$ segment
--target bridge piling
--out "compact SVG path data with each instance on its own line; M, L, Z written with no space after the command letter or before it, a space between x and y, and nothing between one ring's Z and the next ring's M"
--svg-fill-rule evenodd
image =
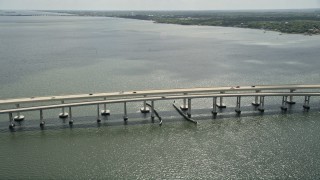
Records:
M188 110L187 99L188 98L183 98L183 105L181 106L180 107L181 110L184 111ZM184 93L182 94L186 96L187 94L188 93Z
M255 101L253 102L252 103L253 106L259 106L260 104L258 101L259 97L257 96L255 96ZM256 93L260 93L261 91L260 90L256 90Z
M217 101L217 97L213 97L213 108L212 113L215 115L217 115L217 104L216 106Z
M150 109L151 113L151 119L153 120L155 118L154 111L154 101L151 101L151 111Z
M289 101L285 101L289 104L292 104L290 105L297 103L293 101L293 97L291 94L289 97ZM295 90L296 89L290 89L290 93L293 93Z
M124 102L124 113L123 117L124 121L127 121L128 119L127 113L127 109L126 102Z
M100 113L100 107L98 103L97 106L97 122L100 123L101 122Z
M59 118L64 119L68 117L68 113L65 112L65 108L63 106L62 108L62 113L59 114ZM64 100L63 101L62 99L61 104L64 104Z
M140 109L141 113L149 113L150 111L151 110L147 107L146 102L144 99L143 103L143 107ZM146 97L146 95L143 96Z
M43 128L45 124L45 121L43 119L43 111L44 110L40 109L40 127Z
M260 112L264 112L264 96L260 96L260 104L258 109Z
M12 129L15 127L15 123L14 122L12 113L9 113L9 121L10 125L9 123L9 128Z
M226 106L223 102L223 97L220 97L220 103L216 105L220 108L226 108ZM226 92L222 91L219 93L223 94Z
M187 114L190 119L191 117L191 100L192 99L188 98L188 110Z
M102 109L101 113L102 116L106 116L110 115L110 110L107 109L106 104L105 102L103 105L103 111ZM106 97L103 99L106 100Z
M21 112L17 112L17 116L16 116L13 118L15 122L16 121L22 121L26 118L24 116L19 113ZM20 108L20 104L16 104L16 108L19 109Z
M309 108L310 110L309 102L310 104L310 96L305 96L305 98L303 108L308 110Z
M73 125L72 112L71 106L69 106L69 125Z
M287 103L286 105L287 99L288 96L284 96L283 95L282 100L281 110L286 111L287 111L288 107L287 109Z
M241 112L240 105L241 107L241 96L237 96L237 100L235 112L238 114L242 113Z

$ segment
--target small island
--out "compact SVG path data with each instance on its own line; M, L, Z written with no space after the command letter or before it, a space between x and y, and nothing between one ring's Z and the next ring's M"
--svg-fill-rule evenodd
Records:
M217 26L228 27L249 28L276 31L283 33L312 35L315 34L320 34L320 9L304 9L302 10L263 10L231 11L63 11L63 13L68 13L83 16L100 16L126 18L153 21L156 23L179 24L184 25Z

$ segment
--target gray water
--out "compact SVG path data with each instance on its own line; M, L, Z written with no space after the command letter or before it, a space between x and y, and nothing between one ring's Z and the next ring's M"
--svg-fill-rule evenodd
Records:
M308 112L304 112L301 107L302 99L296 98L297 104L291 107L288 113L281 113L279 106L281 100L276 98L265 99L268 105L264 114L258 114L250 104L253 99L248 98L243 101L243 114L239 117L234 114L235 99L225 99L228 107L215 118L210 113L211 99L193 100L194 116L200 123L196 126L184 121L172 108L171 101L157 102L156 107L165 122L162 126L137 112L142 104L132 103L129 108L129 121L126 126L121 119L122 109L121 105L110 105L112 115L98 126L95 121L95 107L78 108L74 110L75 123L73 128L69 128L68 123L57 118L58 110L45 111L46 127L43 131L39 127L38 112L24 113L27 118L21 125L17 124L16 132L8 131L8 115L0 115L0 175L1 179L127 179L234 179L238 178L287 179L291 178L310 179L319 178L320 160L319 123L319 98L311 99L313 108ZM82 17L0 17L0 99L83 93L110 92L152 89L271 84L320 84L320 50L320 36L291 35L247 29L157 24L147 21L110 18Z

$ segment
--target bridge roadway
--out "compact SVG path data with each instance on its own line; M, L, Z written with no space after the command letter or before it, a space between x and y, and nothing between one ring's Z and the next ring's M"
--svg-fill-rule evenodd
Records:
M302 89L320 89L320 85L266 85L262 86L250 86L216 87L200 88L178 89L156 90L139 91L123 92L102 93L90 94L66 95L56 96L36 97L0 100L0 105L14 104L31 103L55 101L79 100L86 100L98 98L104 98L108 99L113 98L117 98L141 96L151 96L164 95L187 94L196 94L211 93L215 92L217 93L221 92L225 93L229 92L246 91L250 92L254 91L257 92L266 91L289 90L291 92Z
M195 95L186 95L168 96L148 97L136 98L126 99L104 100L95 101L83 102L77 102L69 103L54 105L50 105L38 106L19 108L0 110L0 114L13 113L29 111L44 110L61 108L68 107L91 106L89 105L111 104L118 103L133 102L152 101L169 100L186 99L184 98L191 99L207 98L222 97L253 97L280 96L320 96L320 93L305 92L301 93L289 93L277 92L275 93L247 93L225 94L217 94Z
M104 109L101 113L101 115L108 115L111 113L106 108L106 104L120 103L124 103L124 120L128 120L126 103L143 101L143 107L140 112L145 113L151 111L151 118L154 118L154 102L162 100L172 100L183 99L183 104L181 107L182 110L188 110L187 115L191 118L191 100L198 98L213 98L213 108L212 113L217 114L216 107L224 108L223 99L225 97L236 97L237 99L235 109L236 113L241 113L241 97L256 97L252 105L259 106L258 110L262 112L264 111L264 98L268 96L282 96L282 110L287 110L287 104L294 104L293 99L294 96L304 96L305 98L303 108L309 109L310 96L320 96L320 92L294 92L303 89L320 89L320 85L280 85L278 86L248 86L200 88L182 89L157 90L141 91L106 93L90 94L70 95L62 96L40 97L36 97L16 99L12 99L0 100L0 105L6 105L15 104L17 108L7 109L0 109L0 114L9 114L10 128L15 127L13 121L19 121L24 120L24 116L19 114L22 112L29 111L40 111L40 126L44 127L43 114L43 110L61 108L63 112L59 114L59 118L67 118L69 115L69 124L73 124L71 110L72 107L97 105L97 121L100 122L100 112L99 107L102 103L104 105ZM146 101L151 101L151 105L150 109L146 107ZM35 103L40 102L46 103L42 105L37 104L31 107L30 103ZM61 104L52 104L53 101L61 101ZM69 108L69 114L65 112L65 108ZM217 103L217 98L220 98L220 104ZM12 113L17 113L17 116L13 117ZM19 106L23 103L24 107ZM68 99L68 103L64 102ZM290 98L288 102L288 97Z

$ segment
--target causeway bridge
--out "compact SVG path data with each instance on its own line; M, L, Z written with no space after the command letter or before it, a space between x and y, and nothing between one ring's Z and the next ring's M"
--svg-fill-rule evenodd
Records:
M313 96L316 100L320 95L320 85L264 85L262 86L239 86L217 87L178 89L155 90L118 92L89 94L68 95L58 96L34 97L26 98L8 99L0 100L0 106L5 105L8 107L12 106L12 108L0 109L0 114L8 114L9 118L9 128L12 129L15 127L15 121L21 121L26 118L21 113L28 111L39 111L40 128L45 126L43 111L51 109L61 109L61 113L59 114L59 118L69 118L69 124L73 125L72 114L72 109L81 106L97 106L97 122L101 123L101 116L106 116L110 115L110 111L107 109L107 105L123 103L123 117L124 121L128 121L127 110L127 104L131 102L142 102L141 113L150 113L152 120L155 116L155 101L174 100L182 100L182 103L180 107L181 111L185 111L187 116L191 119L192 113L192 99L200 99L211 98L213 106L212 109L212 114L216 115L218 113L217 108L227 108L223 101L224 98L235 98L235 113L241 114L241 97L252 97L253 99L252 105L258 107L258 111L265 112L264 103L265 98L270 97L279 97L279 103L281 103L281 110L286 111L288 104L295 104L294 97L304 97L303 108L306 109L310 109L309 104ZM147 102L151 102L149 106L147 106Z

